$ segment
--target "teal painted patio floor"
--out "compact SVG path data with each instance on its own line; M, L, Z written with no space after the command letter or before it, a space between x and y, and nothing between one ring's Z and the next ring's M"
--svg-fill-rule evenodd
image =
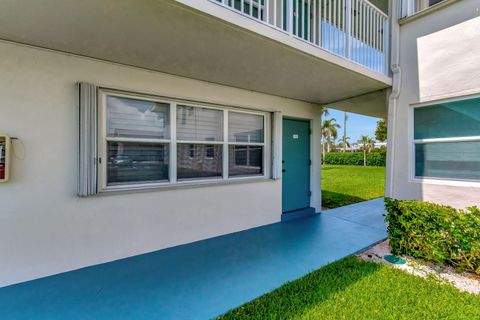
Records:
M210 319L278 287L284 283L298 278L324 265L357 252L385 238L387 233L384 219L383 198L331 210L319 215L289 222L279 223L116 261L6 287L0 289L0 319Z

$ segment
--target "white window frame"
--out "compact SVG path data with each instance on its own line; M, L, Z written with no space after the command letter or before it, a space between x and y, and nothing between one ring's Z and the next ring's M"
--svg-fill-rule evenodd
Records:
M446 4L448 4L447 0L443 0L435 4L430 4L430 0L401 0L399 4L399 10L400 15L399 19L405 19L425 12L433 8L437 8ZM457 1L455 0L450 0L450 3Z
M224 126L227 125L227 130L224 131L225 139L227 143L224 147L224 152L229 152L229 146L233 146L237 145L242 146L262 146L263 154L262 156L263 160L263 167L264 175L235 176L229 177L228 175L229 159L227 155L224 160L225 162L224 167L226 166L227 169L226 174L228 179L243 179L258 176L265 176L267 169L267 164L271 162L269 158L267 163L267 155L270 155L270 147L267 153L267 141L271 141L269 134L271 129L268 125L271 121L271 116L268 122L266 116L263 117L264 137L263 143L255 142L232 142L228 141L229 137L228 126L228 118L229 116L228 111L231 111L237 113L243 113L257 115L262 115L262 113L239 110L227 110L224 121Z
M410 104L409 116L408 137L409 148L408 149L408 162L409 182L425 184L429 184L449 186L480 188L480 180L457 179L453 178L427 177L422 177L416 176L415 146L418 144L424 144L444 142L455 142L480 141L480 136L456 137L444 138L414 139L414 113L415 109L425 107L433 106L438 104L480 98L480 93L472 95L435 100L420 103Z
M271 139L272 117L271 112L254 110L238 107L216 105L209 103L187 101L174 98L168 98L104 88L98 88L98 155L99 159L98 172L98 186L99 192L106 192L135 190L169 188L184 186L210 185L215 184L230 183L238 181L249 181L270 180L272 169L272 143ZM169 148L169 179L165 181L148 183L139 183L112 185L107 185L107 141L158 143L167 144ZM106 118L107 96L112 96L165 103L169 105L170 123L170 139L150 139L119 137L107 137ZM202 141L176 140L177 105L196 107L219 110L223 111L223 141ZM222 145L222 177L182 179L177 180L177 143L188 144ZM263 146L263 174L259 175L238 176L228 177L229 144ZM264 143L228 142L228 115L229 111L263 116L264 132Z

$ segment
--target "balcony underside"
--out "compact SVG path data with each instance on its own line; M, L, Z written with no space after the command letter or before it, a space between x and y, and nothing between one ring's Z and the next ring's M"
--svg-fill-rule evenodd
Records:
M388 88L392 82L390 78L294 38L208 1L194 1L204 4L201 10L191 7L190 1L156 0L85 0L81 1L67 0L5 0L0 3L0 38L7 40L143 68L280 96L321 104L326 104ZM386 110L384 103L364 111L358 104L351 111L384 117ZM229 22L213 16L211 10L218 11L218 15L228 18Z

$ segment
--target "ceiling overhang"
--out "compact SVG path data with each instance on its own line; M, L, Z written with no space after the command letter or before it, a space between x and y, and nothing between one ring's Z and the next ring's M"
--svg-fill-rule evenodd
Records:
M235 23L186 5L187 0L101 0L2 0L0 4L0 38L6 40L70 53L220 84L321 104L375 92L390 87L391 79L385 76L372 76L365 68L294 38L282 40L288 35L205 0L195 0L199 3L204 3L207 9L224 10L224 14L236 14ZM381 113L385 106L372 113ZM246 22L244 28L238 25Z

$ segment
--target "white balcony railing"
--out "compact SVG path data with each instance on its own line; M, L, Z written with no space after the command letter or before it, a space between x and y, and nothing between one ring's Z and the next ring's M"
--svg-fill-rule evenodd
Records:
M379 73L388 74L388 35L389 17L367 0L209 0L287 33L296 38L302 40L367 67Z

